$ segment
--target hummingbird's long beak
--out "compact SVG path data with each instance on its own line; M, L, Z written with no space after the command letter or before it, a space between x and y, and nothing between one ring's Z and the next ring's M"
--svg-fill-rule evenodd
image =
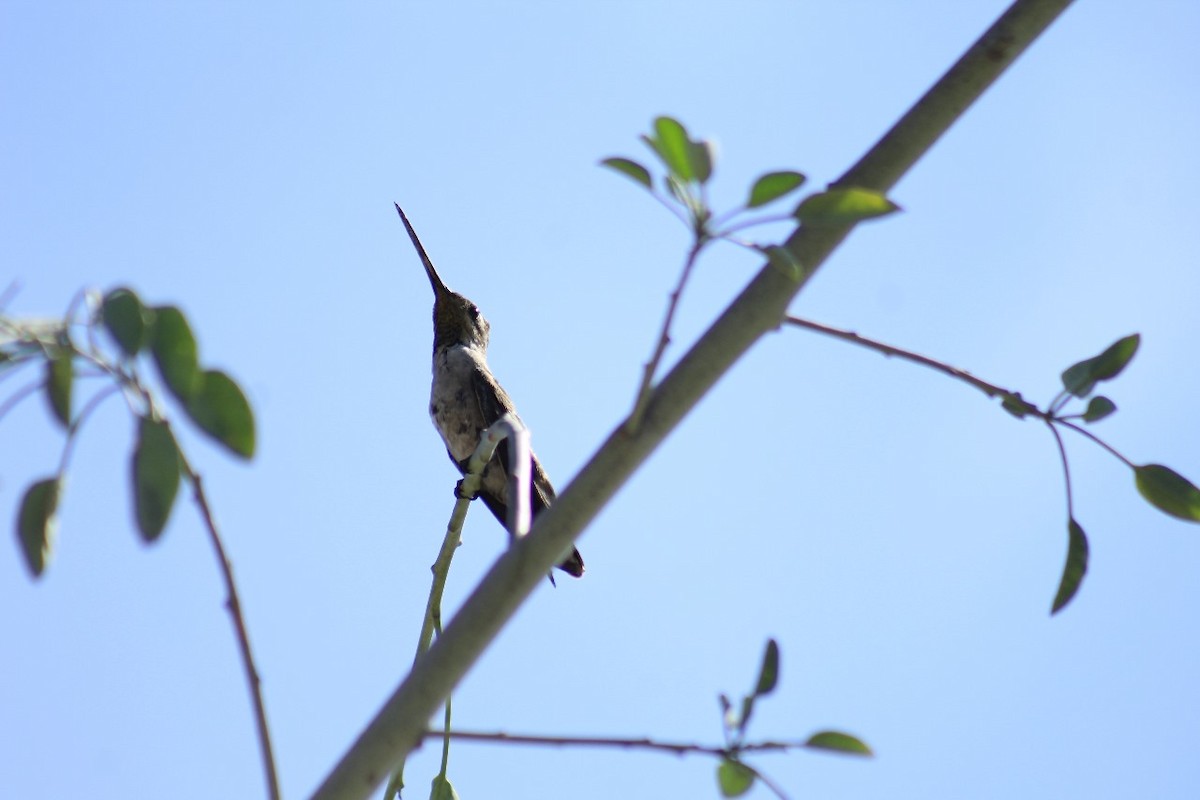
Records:
M422 262L435 294L435 298L439 298L443 295L451 293L439 276L432 262L426 253L415 231L400 206L396 202L395 207Z

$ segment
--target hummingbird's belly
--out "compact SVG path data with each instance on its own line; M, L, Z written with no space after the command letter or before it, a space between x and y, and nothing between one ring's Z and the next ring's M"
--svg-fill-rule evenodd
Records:
M459 462L469 457L477 447L481 433L491 423L484 419L473 382L477 373L477 364L473 355L459 346L439 353L434 360L430 402L430 412L431 418L452 457Z

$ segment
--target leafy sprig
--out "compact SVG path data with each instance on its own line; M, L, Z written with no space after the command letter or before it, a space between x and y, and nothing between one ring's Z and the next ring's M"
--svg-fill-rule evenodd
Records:
M719 695L725 744L717 770L717 786L723 797L737 797L746 793L760 780L781 799L786 795L758 769L745 761L743 754L761 749L747 742L748 725L758 701L774 692L777 686L780 669L780 656L778 644L770 638L765 648L754 688L736 704L725 694ZM841 731L823 730L811 735L801 746L808 748L850 755L873 756L871 749L857 737Z
M1117 411L1117 405L1106 396L1093 394L1098 384L1116 379L1131 362L1140 345L1140 335L1136 333L1120 338L1098 355L1075 363L1061 373L1062 388L1044 408L1029 402L1020 393L992 384L966 372L928 357L847 331L789 315L788 323L933 368L975 387L990 397L999 397L1004 410L1018 419L1035 418L1044 422L1053 436L1063 468L1066 492L1068 545L1066 559L1050 613L1056 614L1068 605L1076 595L1087 572L1090 546L1086 533L1077 520L1073 501L1072 478L1068 457L1059 429L1067 429L1085 437L1119 460L1132 471L1138 493L1156 508L1183 521L1200 522L1200 489L1173 469L1159 464L1137 464L1084 426L1106 419ZM1082 412L1066 413L1071 402L1088 400Z
M249 460L255 451L255 421L242 388L222 371L201 368L195 338L184 313L174 306L147 307L131 289L116 288L102 297L92 292L78 293L62 320L16 320L0 314L0 380L29 364L43 361L42 377L12 393L0 406L0 419L25 399L41 391L53 418L67 431L55 474L35 480L24 493L15 522L21 551L33 578L41 577L53 553L64 486L72 452L84 423L109 396L122 393L137 423L129 471L136 528L145 543L157 541L168 523L182 481L190 484L228 593L226 605L232 619L253 706L269 798L281 797L259 678L232 569L199 473L192 467L175 436L167 414L163 394L170 394L184 413L201 431L238 457ZM107 377L109 384L93 393L76 414L75 401L80 378ZM165 392L156 391L143 376L141 365L146 358L153 362ZM83 324L83 344L75 340L71 330ZM102 347L98 331L104 331L114 346ZM82 305L90 312L80 324L76 318Z
M201 368L196 341L184 312L173 306L147 307L132 290L118 287L99 299L89 294L91 313L84 323L85 343L77 343L72 335L76 307L58 324L0 319L4 342L0 347L0 365L13 368L40 358L43 362L43 379L29 388L42 390L53 418L66 430L66 440L56 473L35 480L25 492L18 514L17 531L27 566L33 576L41 576L52 554L71 449L89 415L107 397L121 391L137 421L130 469L135 525L144 541L154 542L167 526L181 480L191 474L166 415L162 398L145 383L139 361L143 355L153 362L162 383L184 413L200 430L239 458L250 459L255 450L255 422L244 391L223 371ZM96 392L79 413L74 412L81 377L108 377L111 385ZM3 407L5 414L31 392L16 392ZM116 347L108 349L100 345L95 331L104 330Z
M644 365L633 408L625 425L630 434L638 429L652 390L654 379L670 341L671 326L681 297L701 252L711 243L725 240L754 251L796 281L803 277L805 267L785 245L776 243L756 243L740 240L734 235L751 227L782 221L811 226L849 225L895 212L900 208L880 192L859 187L839 186L808 195L786 215L744 217L748 213L780 200L798 190L808 180L804 174L793 170L768 171L753 181L744 204L717 215L709 204L707 188L714 174L715 148L706 140L693 138L681 121L662 115L654 120L651 133L640 137L660 163L663 171L657 183L649 168L634 159L621 156L605 158L599 163L635 181L687 226L692 239L679 280L670 295L662 326L650 359Z

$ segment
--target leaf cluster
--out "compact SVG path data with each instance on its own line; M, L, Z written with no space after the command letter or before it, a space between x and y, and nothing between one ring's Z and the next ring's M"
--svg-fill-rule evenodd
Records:
M801 188L808 179L803 173L791 170L765 172L752 182L743 204L718 216L710 207L706 189L714 173L715 149L710 141L693 138L682 123L672 117L660 116L654 120L651 133L639 137L658 160L663 171L657 182L649 168L634 159L620 156L606 158L599 163L632 179L688 224L698 244L717 239L730 239L739 230L768 222L788 219L810 226L848 225L893 213L900 208L881 193L861 187L845 186L834 187L805 196L787 215L752 219L735 225L729 224L737 217L780 200ZM746 245L776 260L771 251L781 245Z
M77 343L70 334L74 314L69 312L64 320L48 327L14 320L1 320L0 325L12 338L0 351L0 367L7 368L42 360L43 379L12 396L3 406L4 413L37 388L42 390L52 416L67 433L57 473L32 482L24 494L17 517L17 533L27 567L36 578L44 571L54 547L57 521L71 450L85 421L104 399L118 392L124 394L136 424L129 472L137 530L145 542L156 541L167 525L182 479L195 479L165 413L162 398L142 379L141 361L153 362L160 382L186 415L202 432L240 459L252 458L256 442L254 415L243 390L225 372L201 367L196 340L185 314L174 305L148 306L129 288L116 288L91 304L93 311L85 322L86 344ZM94 393L78 413L75 402L81 378L107 377L111 385ZM115 348L101 348L95 333L104 330Z
M1057 441L1066 479L1068 515L1068 540L1067 557L1051 608L1053 615L1067 606L1076 595L1087 572L1090 549L1088 537L1076 517L1073 506L1069 463L1057 427L1070 429L1097 443L1133 471L1136 488L1143 498L1160 511L1189 522L1200 522L1200 489L1170 468L1159 464L1135 464L1091 432L1079 426L1076 421L1089 425L1107 418L1117 411L1117 405L1107 396L1093 394L1099 384L1115 379L1125 370L1139 349L1141 337L1135 333L1118 339L1098 355L1074 363L1061 373L1062 389L1044 411L1023 399L1019 392L1002 393L1002 407L1017 418L1038 417L1049 426ZM1088 402L1082 412L1068 414L1063 412L1072 401L1084 401Z
M744 760L743 753L747 748L747 730L757 702L775 691L780 671L780 654L777 642L770 638L766 644L754 688L735 705L725 693L719 695L725 744L724 755L717 769L717 784L722 797L738 797L749 791L757 780L764 779L762 773ZM802 745L807 748L861 756L872 756L872 751L864 742L849 734L837 731L821 731L809 737Z

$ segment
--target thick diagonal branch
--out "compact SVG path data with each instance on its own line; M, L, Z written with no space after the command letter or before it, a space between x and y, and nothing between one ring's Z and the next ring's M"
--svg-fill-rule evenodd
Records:
M420 744L428 723L437 708L582 530L703 396L760 337L780 326L789 303L833 250L849 234L852 226L799 228L785 244L804 268L798 276L766 265L655 389L636 433L629 435L620 423L582 471L539 518L528 536L516 542L488 573L427 654L393 694L314 795L315 799L366 798L403 756ZM836 185L888 191L1069 4L1068 0L1018 0Z

